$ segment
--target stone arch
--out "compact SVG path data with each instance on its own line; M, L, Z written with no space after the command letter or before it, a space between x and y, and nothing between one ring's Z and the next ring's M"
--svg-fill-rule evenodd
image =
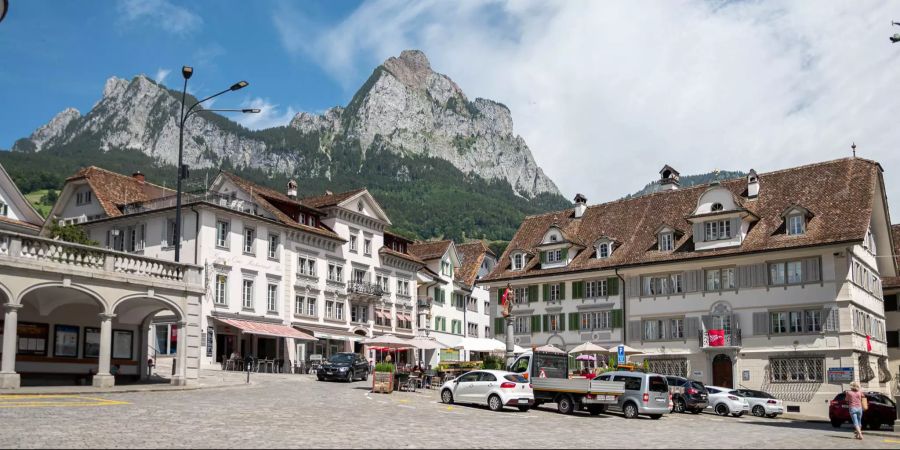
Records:
M14 303L15 298L10 290L2 283L0 283L0 304L10 303Z
M562 350L566 350L566 344L565 340L562 336L558 334L554 334L548 338L545 345L554 345Z
M116 300L112 305L110 311L115 314L118 308L124 304L134 300L153 300L161 303L165 306L158 309L150 315L163 310L168 310L174 313L178 322L186 320L186 313L178 303L166 297L154 294L142 293L137 293L124 296Z
M370 337L369 331L367 327L356 326L352 328L351 327L350 332L357 335L362 336Z
M82 292L88 297L94 300L100 308L102 314L109 313L110 310L107 303L100 294L93 290L86 287L75 284L63 282L45 282L30 286L19 293L18 298L12 303L23 304L23 301L28 294L47 288L54 288L73 289Z
M722 301L718 301L712 304L709 311L711 315L724 314L733 314L733 309L730 303L724 300Z

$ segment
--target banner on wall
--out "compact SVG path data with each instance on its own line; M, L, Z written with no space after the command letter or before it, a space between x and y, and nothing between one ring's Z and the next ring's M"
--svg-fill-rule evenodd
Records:
M725 336L724 329L715 329L711 330L708 330L708 339L710 347L721 347L725 345Z

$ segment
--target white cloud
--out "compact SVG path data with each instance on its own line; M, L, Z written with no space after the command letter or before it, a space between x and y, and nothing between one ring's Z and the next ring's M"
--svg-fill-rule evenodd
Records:
M494 0L490 2L399 1L385 0L366 3L331 28L303 25L311 22L290 4L283 4L273 19L286 50L316 61L349 91L358 87L375 65L409 47L425 50L434 68L452 77L471 97L480 96L503 102L511 108L518 133L523 135L539 163L568 198L581 191L594 203L614 199L643 187L666 162L685 174L705 172L716 168L765 171L850 155L849 145L855 140L859 155L880 161L889 175L900 170L900 102L895 94L900 83L900 48L890 45L892 4L873 1L733 2L670 1L632 2ZM900 210L900 183L887 181L895 213Z
M273 104L267 99L257 97L244 100L241 104L241 108L247 108L251 109L256 108L261 109L260 113L241 114L237 116L233 117L233 119L249 129L257 130L280 126L286 126L297 113L295 109L289 106L284 110L277 104Z
M124 24L140 21L159 26L165 31L175 34L186 34L199 28L204 23L201 17L183 6L176 6L168 0L118 0L118 10L121 14L120 19Z
M156 73L154 80L159 84L164 84L166 77L170 74L171 70L169 69L159 68Z

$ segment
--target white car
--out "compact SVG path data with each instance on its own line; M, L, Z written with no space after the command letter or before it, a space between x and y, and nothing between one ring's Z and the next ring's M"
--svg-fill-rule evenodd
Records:
M440 393L442 402L447 404L458 403L463 403L487 405L493 411L498 411L507 406L515 407L524 412L531 408L534 403L534 396L532 387L528 380L519 374L496 370L480 370L466 373L459 377L444 383L441 387Z
M757 417L763 417L774 418L784 413L783 401L765 392L747 389L739 389L730 391L745 398L749 404L751 413Z
M718 415L723 416L730 414L735 417L739 417L751 410L747 399L735 393L733 389L714 386L706 386L708 393L708 403L710 408Z

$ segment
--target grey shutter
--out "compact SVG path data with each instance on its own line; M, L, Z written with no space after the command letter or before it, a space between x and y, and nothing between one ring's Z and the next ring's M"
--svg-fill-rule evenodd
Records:
M685 292L695 292L699 290L700 286L701 275L702 271L700 270L693 270L689 271L685 271L683 275L684 284L684 288Z
M763 336L768 334L770 328L769 325L769 317L770 317L768 312L754 312L753 315L753 336Z
M637 298L641 296L641 279L638 275L627 279L627 293L629 298Z
M839 310L837 306L826 306L824 309L823 314L825 318L824 323L823 331L834 332L839 331Z
M735 217L730 219L731 221L730 225L731 237L739 236L740 234L741 219L739 217Z
M752 270L751 266L738 266L736 269L737 284L738 288L748 288L752 287Z
M687 317L685 320L685 334L686 338L696 338L699 336L700 328L700 317Z
M759 263L751 265L751 283L752 287L764 287L768 285L767 263Z
M641 320L634 320L628 322L628 340L632 342L642 342L641 324Z
M821 280L820 273L820 261L819 257L814 257L812 258L808 258L803 260L803 282L817 282Z
M703 242L705 237L704 232L704 223L694 223L692 227L693 227L693 239L694 243Z
M704 315L702 316L701 317L702 328L705 332L706 331L710 330L712 325L712 316L708 315Z

